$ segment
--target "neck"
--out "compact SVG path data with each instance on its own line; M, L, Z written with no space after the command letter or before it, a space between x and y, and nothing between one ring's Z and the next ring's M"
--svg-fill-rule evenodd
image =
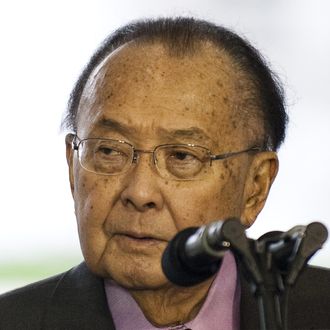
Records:
M212 278L200 284L188 288L180 287L169 284L165 287L156 290L152 289L146 290L128 290L137 303L150 323L154 324L156 326L166 326L182 324L186 323L194 318L198 313L202 306L212 282L214 278Z

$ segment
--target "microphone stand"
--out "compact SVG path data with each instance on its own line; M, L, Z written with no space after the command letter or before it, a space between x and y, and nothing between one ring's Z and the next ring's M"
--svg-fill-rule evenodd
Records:
M263 330L269 329L274 330L280 330L284 329L280 300L281 295L284 294L285 289L282 276L277 266L272 261L272 255L268 252L267 245L263 242L254 241L253 248L257 263L263 279L263 282L257 285L252 277L252 285L251 287L257 299L259 312L260 328Z
M276 232L271 232L264 235L257 240L248 239L245 234L245 228L238 219L231 219L224 222L222 230L223 235L223 239L230 243L230 248L236 256L239 262L245 276L250 284L251 289L258 302L259 317L261 330L287 330L287 300L289 289L293 286L301 271L307 262L316 251L320 249L327 238L327 230L325 226L318 222L314 222L305 227L301 226L296 226L286 233ZM281 309L281 298L285 298Z

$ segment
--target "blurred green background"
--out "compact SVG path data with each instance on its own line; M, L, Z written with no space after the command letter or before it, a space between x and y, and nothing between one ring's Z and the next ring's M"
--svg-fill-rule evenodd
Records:
M22 261L15 260L2 263L0 269L0 293L2 293L48 277L66 271L80 263L82 260L82 255L77 254L63 256L57 255L46 257L41 257L34 260L20 260ZM311 260L310 264L315 265L322 265L330 268L330 261L326 254L324 254L320 250Z
M0 293L2 293L48 277L65 271L73 267L82 261L82 257L78 255L69 255L63 256L55 255L46 257L40 257L33 260L20 260L6 261L1 263L0 272Z

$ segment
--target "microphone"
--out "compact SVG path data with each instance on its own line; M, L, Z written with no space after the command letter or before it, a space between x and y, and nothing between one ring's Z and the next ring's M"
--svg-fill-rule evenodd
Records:
M312 222L305 227L304 236L300 243L299 247L295 253L295 257L292 258L290 270L286 278L286 283L289 285L293 285L295 282L302 269L311 257L320 249L321 249L326 240L327 240L328 234L327 228L322 223L318 222Z
M305 226L296 226L285 232L272 232L264 234L258 239L257 246L257 252L267 251L271 255L273 260L279 269L286 274L285 283L289 285L293 285L303 267L314 254L318 250L322 247L327 238L328 234L326 227L320 222L313 222Z
M187 287L200 283L213 275L218 271L223 257L225 253L231 246L231 239L228 237L241 236L244 232L245 228L238 219L232 218L225 221L215 221L201 227L190 227L178 233L169 243L162 256L162 266L165 276L174 284Z
M292 228L286 232L279 231L275 231L267 232L257 239L256 244L256 250L259 254L263 253L268 255L267 260L267 268L271 268L272 262L275 262L277 267L283 272L286 272L291 262L295 256L298 249L305 234L306 226L300 226L300 225Z

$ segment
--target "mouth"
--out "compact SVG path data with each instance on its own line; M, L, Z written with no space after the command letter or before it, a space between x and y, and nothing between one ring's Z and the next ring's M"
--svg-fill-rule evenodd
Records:
M115 235L118 239L124 243L129 244L133 244L137 245L146 246L154 245L166 242L168 242L164 240L150 235L141 234L137 233L119 233Z

